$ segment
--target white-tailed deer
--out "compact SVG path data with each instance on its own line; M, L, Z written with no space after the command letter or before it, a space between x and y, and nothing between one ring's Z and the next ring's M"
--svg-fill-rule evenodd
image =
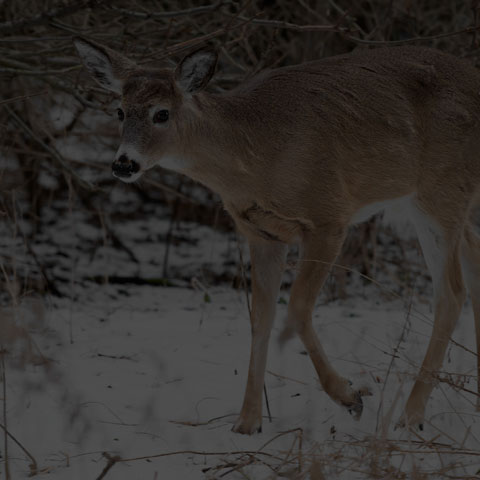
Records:
M474 231L471 214L480 203L480 73L468 63L430 48L402 47L367 50L264 72L222 95L203 91L215 71L217 54L209 49L195 51L182 60L175 70L145 69L106 47L79 38L74 41L83 63L100 85L121 95L122 142L112 165L114 175L129 183L156 165L187 175L218 192L240 231L248 238L251 256L253 301L251 317L252 343L247 385L242 409L233 431L250 434L261 429L263 387L268 345L288 244L300 243L303 254L291 293L283 339L297 332L310 356L326 394L361 415L363 394L337 373L328 360L312 325L312 311L318 294L342 246L349 225L373 214L391 199L403 198L417 232L434 285L435 317L433 331L421 369L406 405L404 419L409 425L422 425L427 400L434 385L434 373L441 368L446 348L466 297L465 282L471 293L475 317L477 348L480 348L480 239Z

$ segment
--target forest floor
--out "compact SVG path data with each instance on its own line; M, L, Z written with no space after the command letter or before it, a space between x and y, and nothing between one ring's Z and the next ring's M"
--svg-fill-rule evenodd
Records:
M126 248L113 248L102 240L102 229L93 227L79 210L61 215L52 208L44 212L45 223L30 246L63 293L63 297L19 298L15 307L2 310L2 328L5 333L14 325L23 327L26 337L15 330L4 358L5 367L3 424L21 445L9 438L7 453L2 445L2 470L8 465L12 479L26 478L32 470L39 477L70 480L122 479L301 479L478 478L480 467L480 414L475 411L476 392L473 315L468 301L446 355L442 375L427 405L424 431L395 428L426 349L433 320L428 279L423 271L411 293L389 301L381 288L393 289L382 269L381 287L360 279L352 283L347 300L329 301L325 294L320 295L314 314L314 326L334 366L358 387L367 386L373 395L364 397L364 413L358 421L323 393L310 360L299 340L295 338L281 350L277 340L286 312L288 289L281 289L271 343L265 383L269 408L264 404L263 432L249 437L230 432L242 403L248 367L250 336L246 293L225 281L209 281L223 275L230 279L238 269L238 247L236 236L185 222L173 229L168 257L169 281L159 277L165 260L165 233L170 227L164 211L141 220L124 210L124 217L110 226ZM36 269L24 237L4 231L2 249L16 258L18 270ZM411 268L419 262L412 253Z

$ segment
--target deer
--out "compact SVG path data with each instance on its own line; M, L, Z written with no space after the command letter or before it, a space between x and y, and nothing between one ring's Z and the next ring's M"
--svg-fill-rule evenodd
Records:
M232 430L246 435L262 431L262 396L268 349L288 247L294 243L300 246L300 258L288 301L287 317L280 338L281 343L297 334L309 355L325 393L359 419L367 392L339 374L329 361L311 321L316 299L342 247L350 225L366 220L397 200L413 222L433 285L434 323L425 356L398 423L405 428L423 428L427 401L435 385L435 375L441 369L447 347L469 291L474 312L477 351L480 351L480 239L472 217L480 204L480 73L468 62L438 50L413 45L365 49L300 64L265 70L227 91L213 92L206 88L216 70L218 55L214 48L207 45L186 55L174 68L145 68L112 49L82 37L73 40L84 66L100 86L120 96L121 144L111 165L113 175L125 183L137 181L146 171L158 166L190 177L218 194L238 229L247 238L251 262L251 346L247 382L240 414Z

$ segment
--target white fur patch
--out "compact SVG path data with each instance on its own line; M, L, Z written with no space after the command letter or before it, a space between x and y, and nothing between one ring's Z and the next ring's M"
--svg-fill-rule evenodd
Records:
M143 172L141 169L139 172L135 173L128 177L115 176L117 175L113 174L113 175L118 179L125 183L132 183L139 179L142 176Z
M425 260L427 264L433 283L435 298L439 295L446 262L446 244L444 234L439 226L434 219L421 210L414 200L411 205L411 218L415 226Z
M354 224L361 223L367 220L374 215L384 210L389 202L376 202L365 206L359 209L353 216L350 221L350 224Z
M139 164L140 170L128 177L114 176L125 183L132 183L139 179L143 174L146 169L146 163L142 156L132 145L126 144L122 144L116 154L115 159L121 158L119 156L125 155L129 160L133 160Z
M115 157L117 160L120 156L125 155L129 160L133 160L137 162L140 166L143 171L146 166L146 162L142 155L138 151L133 145L129 144L122 144L119 148Z
M155 162L155 164L163 168L177 172L182 173L189 167L190 163L187 159L173 155L166 155L160 159Z
M121 144L115 158L117 159L122 155L126 155L128 159L136 161L140 166L140 171L128 178L120 178L125 182L130 183L136 180L145 171L157 166L180 173L184 173L191 163L185 158L173 155L166 155L159 159L152 161L146 158L141 154L138 151L132 144Z
M407 223L411 222L415 228L429 272L432 278L435 294L438 295L444 271L446 259L446 248L444 236L440 226L436 223L434 219L425 213L419 207L414 194L383 202L376 202L359 209L351 219L351 224L358 223L366 220L375 214L385 210L384 221L398 228L399 227L405 228Z
M383 219L384 223L390 224L397 227L403 227L410 219L410 207L412 200L412 194L394 199L380 202L376 202L365 206L360 209L355 213L350 221L351 226L353 224L364 222L374 215L383 211L384 215Z

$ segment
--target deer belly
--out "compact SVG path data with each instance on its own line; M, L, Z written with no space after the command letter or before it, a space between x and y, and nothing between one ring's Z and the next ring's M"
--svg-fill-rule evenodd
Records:
M371 203L364 206L357 210L350 220L350 225L352 225L366 221L374 215L381 212L386 212L386 223L399 226L404 224L410 216L412 203L414 200L414 194L410 194L408 195L383 201Z

